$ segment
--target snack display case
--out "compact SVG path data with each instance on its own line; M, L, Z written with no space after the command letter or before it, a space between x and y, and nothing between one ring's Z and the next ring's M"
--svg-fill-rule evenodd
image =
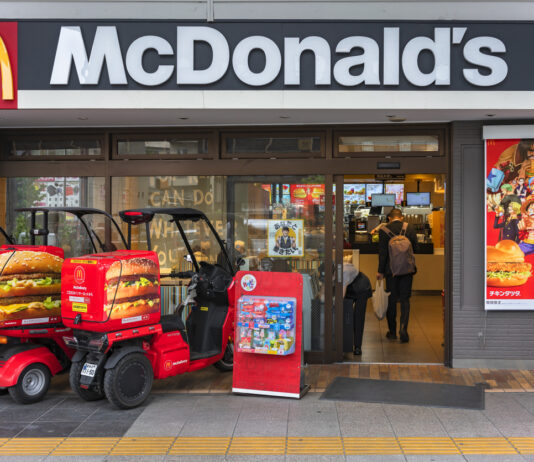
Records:
M239 299L237 305L237 332L236 345L239 352L279 355L288 355L295 352L296 302L296 298L284 297L264 297L243 295Z

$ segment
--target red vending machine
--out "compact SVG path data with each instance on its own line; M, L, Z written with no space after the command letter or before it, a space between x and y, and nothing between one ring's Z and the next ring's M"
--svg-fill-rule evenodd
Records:
M302 337L302 302L303 280L300 273L255 272L241 271L236 274L236 301L235 344L232 392L238 393L300 398L308 391L309 387L304 384Z

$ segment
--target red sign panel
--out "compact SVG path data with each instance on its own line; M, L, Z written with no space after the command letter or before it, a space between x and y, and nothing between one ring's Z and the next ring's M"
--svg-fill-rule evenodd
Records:
M17 22L0 22L0 109L17 109L18 105L17 96L17 63L18 49Z
M233 392L240 393L299 398L304 388L301 371L302 359L302 304L303 282L302 275L298 273L288 273L239 271L236 276L236 327L233 376Z
M490 310L532 310L534 299L534 277L532 277L534 261L534 138L532 139L508 139L486 140L486 183L485 187L486 205L485 211L486 227L486 270L485 309Z

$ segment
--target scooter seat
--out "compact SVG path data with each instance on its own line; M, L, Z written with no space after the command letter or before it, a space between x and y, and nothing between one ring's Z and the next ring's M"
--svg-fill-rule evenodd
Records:
M185 330L185 326L180 315L176 314L171 314L169 315L161 316L160 323L161 324L163 333L175 331L181 331Z

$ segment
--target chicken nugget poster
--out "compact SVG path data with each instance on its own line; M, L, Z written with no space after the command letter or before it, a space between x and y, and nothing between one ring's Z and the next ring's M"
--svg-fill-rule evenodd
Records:
M485 310L534 310L534 279L532 275L532 265L534 261L534 132L532 139L486 139L485 169L486 173L485 195L486 225L486 243L485 260L486 268L485 291Z
M268 220L268 257L302 257L304 253L303 224L304 220L299 219L293 220Z

